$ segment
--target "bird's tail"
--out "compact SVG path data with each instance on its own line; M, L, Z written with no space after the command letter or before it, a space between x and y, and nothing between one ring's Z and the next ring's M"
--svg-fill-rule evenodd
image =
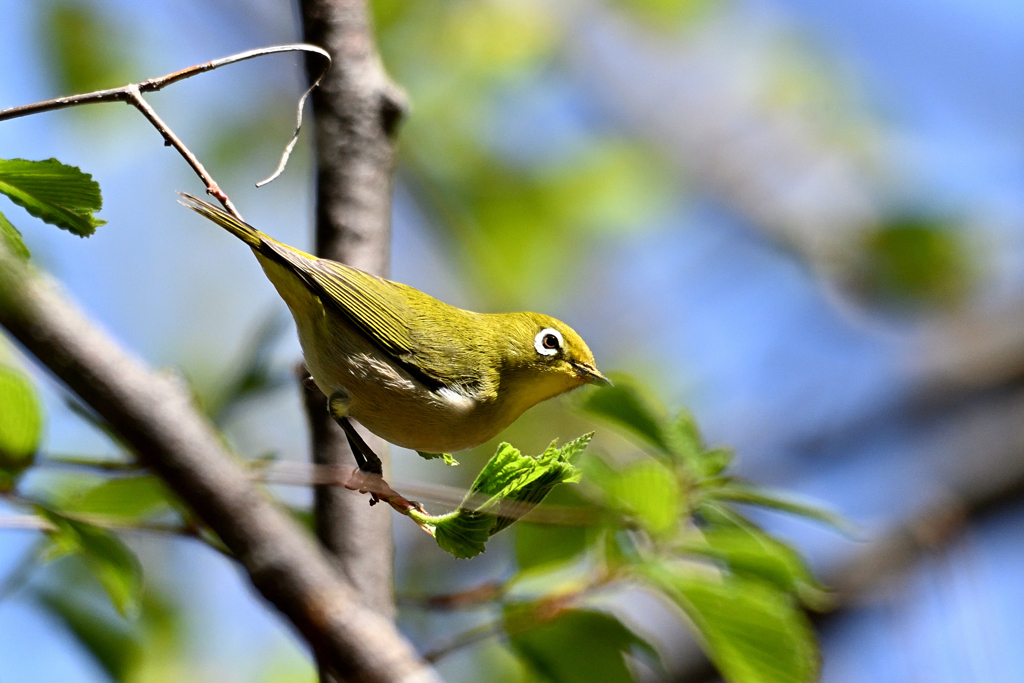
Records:
M235 217L219 207L186 193L178 192L182 199L178 202L217 224L254 248L259 248L263 243L265 235L255 228Z

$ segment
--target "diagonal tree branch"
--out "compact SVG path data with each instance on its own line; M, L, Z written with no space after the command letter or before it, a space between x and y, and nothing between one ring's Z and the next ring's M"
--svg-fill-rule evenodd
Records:
M353 586L345 583L305 532L251 483L248 474L225 447L216 430L195 410L187 390L168 376L152 372L120 348L67 300L55 283L42 278L0 247L0 323L29 351L114 428L123 439L220 538L240 562L261 594L288 618L311 645L322 665L346 680L374 682L397 681L438 681L436 675L424 665L388 619L365 606Z
M335 56L334 66L313 93L317 163L316 225L316 254L386 277L389 268L392 189L395 154L394 136L405 109L404 95L386 76L378 54L365 0L301 0L304 40L323 48ZM383 615L394 615L392 517L386 506L368 507L366 498L339 487L319 487L315 494L316 533L343 573L355 585L365 602ZM313 461L319 465L351 466L354 462L342 430L329 418L324 397L316 388L306 388L304 396L312 439ZM386 443L364 431L367 442L381 457L388 477ZM307 59L310 80L319 76L317 61Z

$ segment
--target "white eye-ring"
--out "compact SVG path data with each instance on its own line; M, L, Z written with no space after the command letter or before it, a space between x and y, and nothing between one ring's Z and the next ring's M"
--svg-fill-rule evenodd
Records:
M535 338L535 348L538 353L542 355L549 356L555 355L563 348L563 338L559 331L552 328L545 328L538 333Z

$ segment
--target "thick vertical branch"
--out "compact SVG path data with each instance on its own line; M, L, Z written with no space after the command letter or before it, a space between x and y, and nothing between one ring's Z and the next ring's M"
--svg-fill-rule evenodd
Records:
M405 107L401 93L387 78L376 49L365 0L301 0L304 40L327 50L334 57L334 64L312 96L316 126L317 191L316 196L316 254L385 276L389 266L391 200L395 152L393 137ZM357 587L367 605L388 616L394 614L391 520L388 506L369 507L367 498L338 487L322 487L316 490L315 509L318 536L346 577ZM305 389L307 411L311 426L313 457L315 463L334 465L354 463L342 431L328 418L324 399L313 389ZM389 463L384 442L367 434L367 442L383 459L387 476ZM309 61L311 79L319 75L319 66Z

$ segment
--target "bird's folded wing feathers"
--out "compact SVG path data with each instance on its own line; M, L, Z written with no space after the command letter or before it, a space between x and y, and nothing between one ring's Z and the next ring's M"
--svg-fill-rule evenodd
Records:
M429 388L438 389L446 385L443 372L418 353L409 328L410 312L405 297L396 285L384 279L331 260L311 258L280 243L268 239L266 243L279 256L300 273L311 287L325 302L343 315L372 342L393 357L395 361L415 378Z
M406 296L397 284L334 261L318 258L273 239L217 206L191 195L181 193L184 205L223 227L261 254L285 264L300 277L310 290L349 321L373 343L387 353L412 376L429 388L439 389L447 385L445 369L436 354L424 353L413 340L409 325L411 314Z

